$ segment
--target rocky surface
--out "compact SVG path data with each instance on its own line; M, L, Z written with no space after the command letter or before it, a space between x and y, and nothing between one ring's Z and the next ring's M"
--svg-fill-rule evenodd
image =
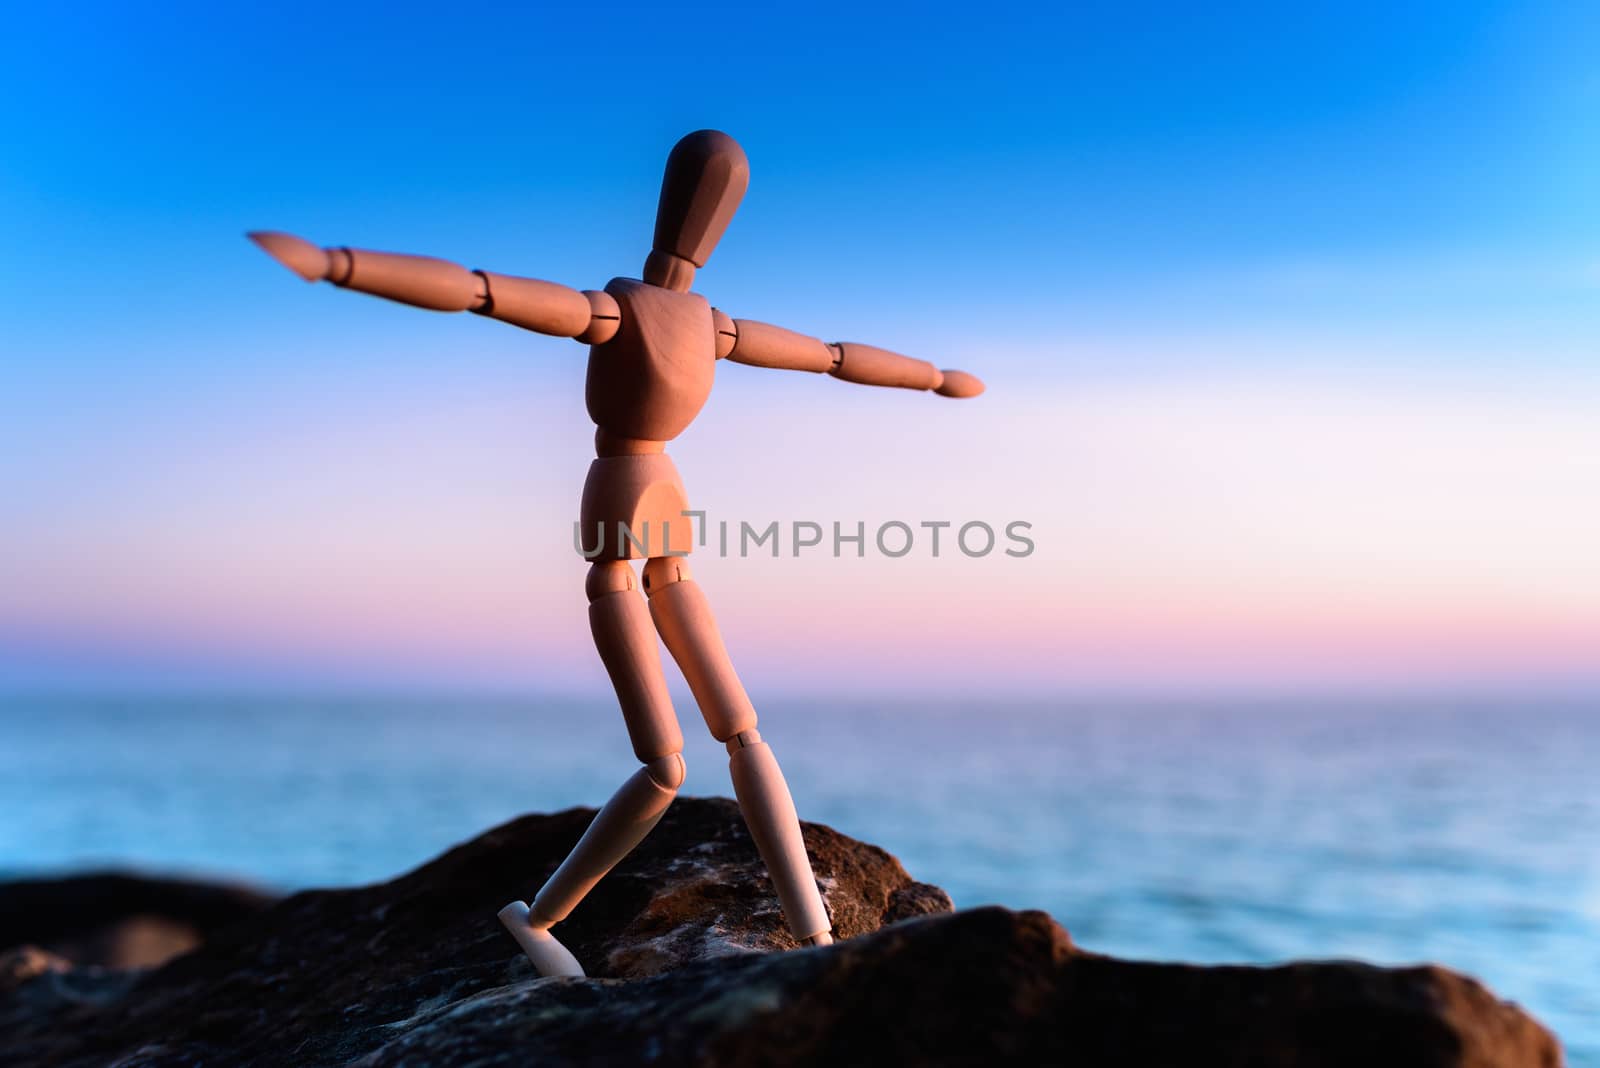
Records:
M736 807L724 800L680 799L645 844L597 888L560 931L594 978L539 980L493 918L511 897L529 898L586 826L590 810L522 818L482 835L410 873L377 887L300 893L268 907L251 906L204 932L202 945L156 969L86 968L58 952L14 945L25 940L67 945L73 932L30 933L27 917L3 913L12 988L0 994L0 1064L499 1065L992 1064L1546 1066L1561 1063L1558 1044L1535 1021L1471 980L1437 967L1384 969L1344 961L1257 968L1124 962L1079 950L1048 915L991 908L954 913L944 892L913 880L891 855L817 825L806 825L806 841L842 942L828 948L795 951Z
M122 873L103 873L59 878L19 880L0 884L0 990L17 981L30 968L60 970L73 965L94 965L121 969L151 967L198 947L214 932L267 910L277 898L252 888Z

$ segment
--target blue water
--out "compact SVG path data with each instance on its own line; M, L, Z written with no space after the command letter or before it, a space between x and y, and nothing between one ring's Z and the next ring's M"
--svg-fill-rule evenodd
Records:
M1358 957L1389 964L1434 960L1475 975L1534 1012L1565 1041L1572 1065L1600 1065L1600 704L1461 703L1035 704L765 703L760 726L783 762L803 816L889 848L916 877L945 886L960 906L994 902L1050 910L1084 947L1130 957L1265 962L1295 957ZM284 889L378 881L424 861L451 844L519 813L598 804L635 766L617 713L607 702L444 700L13 700L0 704L0 871L14 873L112 863L240 876ZM696 727L685 707L690 793L729 794L723 751Z

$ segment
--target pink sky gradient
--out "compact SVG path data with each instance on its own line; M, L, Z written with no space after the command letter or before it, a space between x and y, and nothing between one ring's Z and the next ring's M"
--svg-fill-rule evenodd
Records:
M966 559L947 544L939 560L920 547L905 559L833 559L819 550L778 559L693 557L750 687L775 691L1006 692L1589 684L1600 677L1600 381L1571 372L1527 380L1515 389L1442 372L1099 377L1073 387L993 376L989 395L966 403L728 365L707 412L672 449L694 500L715 522L943 520L1032 523L1034 556ZM570 525L591 447L580 400L581 350L549 342L500 370L498 382L452 378L448 361L402 361L377 389L365 374L331 375L326 382L207 382L119 413L85 409L70 449L37 463L61 491L33 495L11 530L0 568L0 632L24 651L15 679L299 680L581 690L605 685L587 635L581 561L572 550Z

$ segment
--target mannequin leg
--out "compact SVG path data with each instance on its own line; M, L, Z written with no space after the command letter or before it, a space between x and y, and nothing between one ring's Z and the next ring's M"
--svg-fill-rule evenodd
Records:
M803 944L830 944L831 926L810 866L792 797L772 751L756 730L757 716L729 658L704 593L692 579L685 559L663 557L649 559L644 570L644 584L657 630L682 671L714 737L728 747L734 789L748 827L771 878L792 934Z
M595 642L616 690L636 756L645 765L624 783L597 815L575 847L529 905L513 901L498 916L542 975L584 975L580 965L548 929L568 916L599 880L637 845L659 821L683 782L682 735L670 702L645 603L636 588L634 572L626 561L610 561L593 565L586 588L590 598L590 620Z

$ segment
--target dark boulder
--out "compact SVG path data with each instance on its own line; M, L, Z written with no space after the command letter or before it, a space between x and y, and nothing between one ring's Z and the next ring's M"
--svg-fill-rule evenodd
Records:
M97 965L113 968L153 967L200 945L215 931L267 910L277 898L250 887L113 872L51 878L23 879L0 884L0 952L29 946L35 952L11 954L0 967L0 989L30 967L43 967L39 951L66 964Z

